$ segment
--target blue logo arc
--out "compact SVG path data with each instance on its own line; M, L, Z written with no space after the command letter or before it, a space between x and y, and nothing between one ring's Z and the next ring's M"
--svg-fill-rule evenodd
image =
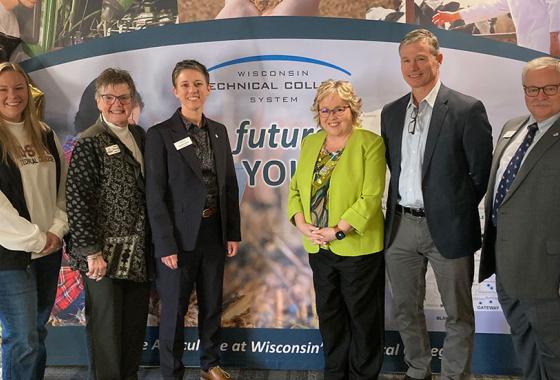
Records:
M306 57L289 55L259 55L253 56L245 57L227 61L213 66L207 69L210 72L222 68L242 63L262 61L283 61L302 62L314 64L323 66L331 68L342 72L347 75L351 76L352 74L347 70L331 63L324 61Z

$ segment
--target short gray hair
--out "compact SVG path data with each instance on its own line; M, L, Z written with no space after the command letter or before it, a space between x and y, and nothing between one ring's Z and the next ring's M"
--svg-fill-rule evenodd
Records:
M527 63L523 68L522 73L522 80L524 84L526 75L529 70L537 70L544 69L550 67L555 67L558 72L560 72L560 59L548 56L544 56L532 60Z
M437 38L433 33L426 29L415 29L404 36L401 40L399 47L399 51L405 45L421 41L425 41L431 46L433 55L436 56L439 54L439 42Z
M126 84L129 88L131 97L135 98L137 94L135 84L129 72L128 71L116 68L107 68L95 79L96 99L101 95L100 90L105 87L110 86L115 86L121 84Z

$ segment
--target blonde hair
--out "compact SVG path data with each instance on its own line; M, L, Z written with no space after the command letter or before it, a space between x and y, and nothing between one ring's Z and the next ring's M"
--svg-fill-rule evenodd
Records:
M320 125L319 106L323 99L332 94L337 94L343 101L347 102L351 110L353 126L358 128L361 127L361 123L360 116L362 112L362 99L355 94L353 87L350 82L346 81L330 79L322 82L317 91L311 110L314 114L314 119L319 127Z
M0 64L0 77L3 73L10 72L16 72L21 74L24 78L26 82L28 99L27 104L23 112L23 124L24 130L30 140L32 145L41 156L46 150L45 134L46 130L45 126L41 123L37 115L30 88L30 80L26 73L19 65L14 63L5 62ZM18 163L19 151L19 145L16 139L8 129L0 114L0 144L1 156L0 158L2 163L8 163L8 157L15 163Z

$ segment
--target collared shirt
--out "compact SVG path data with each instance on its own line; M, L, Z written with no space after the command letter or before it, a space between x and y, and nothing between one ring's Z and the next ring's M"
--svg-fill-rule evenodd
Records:
M218 194L217 177L214 156L209 136L207 122L204 116L202 118L202 126L200 127L188 121L181 113L179 108L178 112L180 115L187 132L188 137L190 137L194 146L196 155L201 164L202 176L203 182L206 187L207 191L205 208L213 208L218 209Z
M399 180L399 193L400 199L398 203L404 207L419 208L424 208L422 189L422 166L429 127L431 120L433 109L441 84L442 83L438 80L433 88L430 92L420 103L418 107L414 105L412 92L406 111L405 122L403 128L401 155L401 170ZM414 129L414 134L409 132L409 125L411 129L414 123L413 114L416 113L416 125Z
M493 200L494 198L501 179L509 163L515 154L528 132L527 127L536 122L532 115L530 117L526 124L513 136L511 141L504 151L500 161L499 166L496 172L494 192ZM530 152L536 144L548 130L560 117L560 113L559 113L537 124L538 128L532 143L528 149L521 163L522 166Z

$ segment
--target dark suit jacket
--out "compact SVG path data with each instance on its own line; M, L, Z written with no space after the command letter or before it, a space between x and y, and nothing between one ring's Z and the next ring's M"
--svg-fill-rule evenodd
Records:
M447 258L457 258L473 254L481 245L480 220L478 210L478 205L485 192L489 174L492 154L492 142L491 129L484 106L480 101L450 89L441 84L434 106L427 138L422 167L422 190L427 221L434 243L442 255ZM401 167L401 150L406 108L410 98L410 93L385 106L381 115L381 130L386 146L387 163L391 174L387 204L385 246L390 245L396 231L395 220L396 206L400 198L398 192Z
M495 150L488 190L485 201L486 222L478 280L482 281L495 273L511 298L529 299L558 297L560 282L560 121L556 121L528 153L498 212L497 229L492 226L491 215L496 172L505 149L513 139L514 135L506 137L506 133L518 132L528 120L528 115L510 120L504 126Z
M179 113L175 112L169 119L150 128L147 133L145 159L148 213L152 226L155 257L162 257L194 249L201 221L201 214L204 209L207 191L202 179L201 165L196 155L194 145L189 145L177 150L175 143L186 138L187 134ZM240 219L237 181L226 126L206 118L206 120L215 161L222 232L221 240L225 246L227 241L240 241Z

